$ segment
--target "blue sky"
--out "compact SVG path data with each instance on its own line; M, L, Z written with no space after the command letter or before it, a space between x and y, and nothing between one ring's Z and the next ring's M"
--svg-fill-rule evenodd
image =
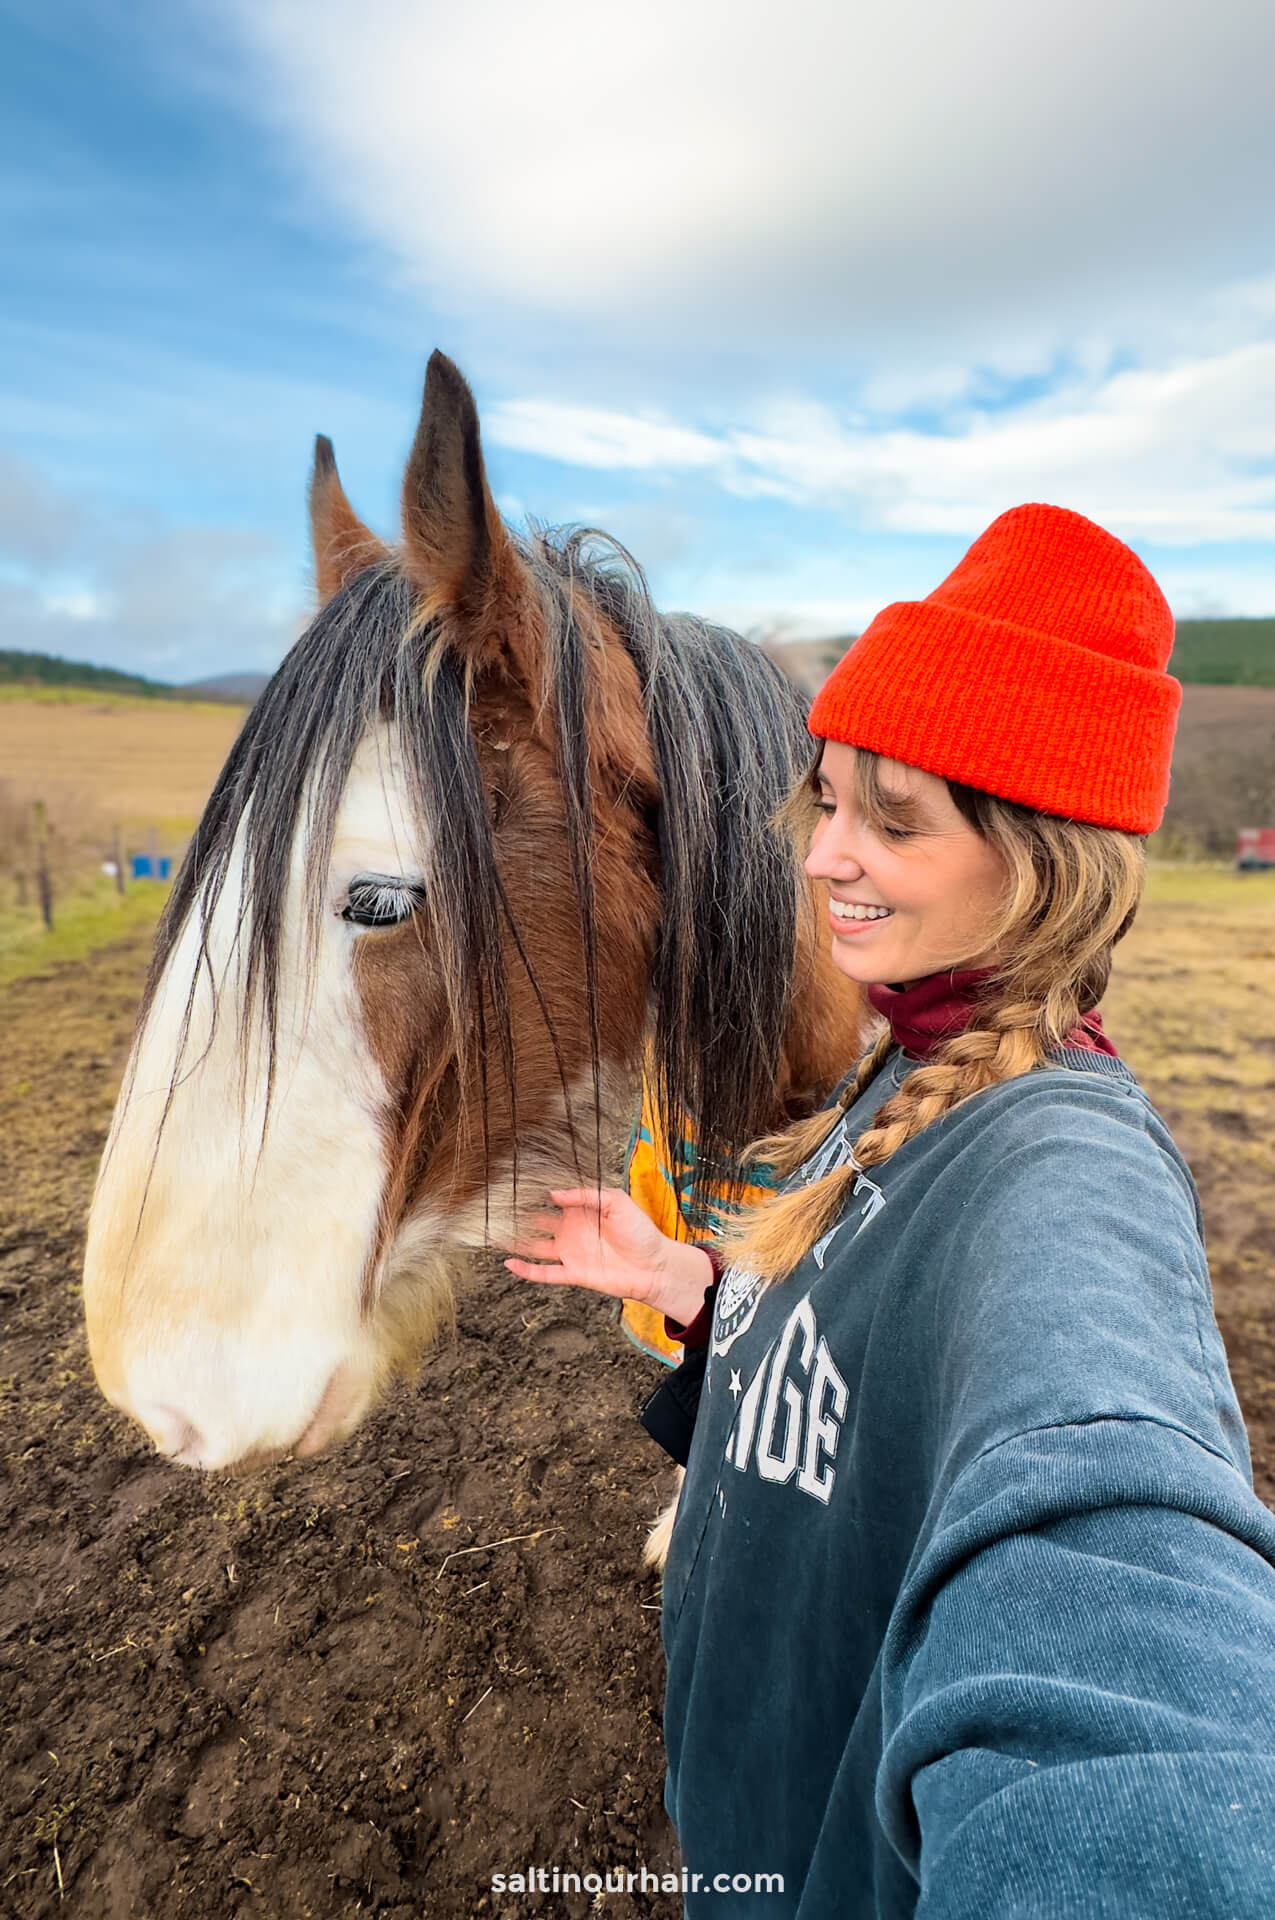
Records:
M1077 507L1130 540L1154 568L1178 613L1275 613L1275 117L1275 11L1263 0L1072 0L1066 9L1011 0L790 0L649 0L640 10L592 0L471 0L463 10L410 0L63 0L57 8L0 0L4 245L0 315L0 641L177 678L276 662L310 609L303 494L313 433L331 434L350 496L370 523L390 534L426 356L439 344L464 367L478 395L493 486L508 516L592 522L618 534L648 569L657 597L757 631L848 632L889 600L928 592L996 512L1029 497Z

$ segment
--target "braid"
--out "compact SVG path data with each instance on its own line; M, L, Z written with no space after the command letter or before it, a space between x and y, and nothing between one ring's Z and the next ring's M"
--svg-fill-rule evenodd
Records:
M931 1061L915 1069L876 1114L873 1126L857 1139L853 1153L862 1168L880 1165L917 1134L981 1090L1031 1071L1043 1061L1046 1051L1040 1028L1040 1008L1020 1001L986 1013L980 1024L941 1043Z
M824 1108L780 1132L764 1136L751 1143L745 1151L744 1160L752 1162L762 1161L782 1177L791 1174L821 1146L880 1069L893 1044L889 1030L885 1028L859 1065L850 1082L830 1108Z
M1039 1005L1018 1001L986 1012L978 1025L940 1044L932 1060L914 1069L878 1111L871 1127L857 1138L848 1162L808 1185L778 1195L734 1221L721 1238L725 1257L773 1280L786 1276L817 1240L834 1226L860 1173L885 1162L910 1140L979 1092L995 1084L1031 1072L1046 1056ZM861 1064L851 1083L834 1107L813 1117L819 1124L817 1138L809 1121L812 1143L795 1139L798 1127L757 1145L752 1152L766 1151L779 1172L792 1172L824 1142L879 1069L894 1043L887 1029ZM802 1149L790 1166L781 1165L776 1145Z

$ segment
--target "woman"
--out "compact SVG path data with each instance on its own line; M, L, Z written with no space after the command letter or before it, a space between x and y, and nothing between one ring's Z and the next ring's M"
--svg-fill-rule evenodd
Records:
M1253 1916L1275 1914L1275 1521L1253 1494L1247 1442L1214 1318L1195 1187L1163 1124L1104 1035L1097 1007L1142 886L1142 839L1162 817L1180 688L1167 674L1173 620L1152 578L1129 549L1078 514L1029 505L1000 517L927 600L887 607L840 663L814 702L809 726L821 745L809 789L787 809L811 875L826 884L833 951L889 1024L827 1111L756 1148L788 1178L776 1197L740 1218L719 1288L703 1250L663 1239L621 1193L564 1192L514 1273L648 1299L711 1347L664 1585L668 1805L690 1873L782 1874L783 1892L690 1893L686 1911L815 1916Z

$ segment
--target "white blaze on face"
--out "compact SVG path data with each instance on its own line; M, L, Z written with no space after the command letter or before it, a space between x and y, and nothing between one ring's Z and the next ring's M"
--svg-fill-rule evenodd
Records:
M339 917L352 878L361 872L416 878L399 768L388 729L378 727L359 748L340 809L308 1008L304 992L301 830L291 859L279 975L278 1060L268 1133L258 1155L265 1098L265 1050L255 1046L241 1102L240 965L233 938L240 907L242 833L207 936L220 1002L215 1023L206 972L197 985L190 1035L156 1155L155 1136L177 1060L181 1022L197 960L198 931L193 914L170 958L132 1062L131 1091L118 1108L90 1218L85 1274L85 1302L92 1359L106 1397L142 1422L161 1450L188 1464L217 1468L266 1450L315 1448L352 1430L374 1395L381 1369L373 1325L360 1313L360 1286L375 1234L386 1169L380 1124L387 1093L363 1030L352 965L359 929Z

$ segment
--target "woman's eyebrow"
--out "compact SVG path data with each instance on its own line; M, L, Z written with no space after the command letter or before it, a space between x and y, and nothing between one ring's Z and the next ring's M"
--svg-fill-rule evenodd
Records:
M905 790L887 788L878 784L873 801L873 807L888 824L922 831L933 825L933 817L924 799ZM816 790L837 796L832 780L822 768L817 768L811 777Z
M907 791L883 789L878 790L877 800L881 810L897 823L919 826L927 823L930 818L929 810L923 799Z

